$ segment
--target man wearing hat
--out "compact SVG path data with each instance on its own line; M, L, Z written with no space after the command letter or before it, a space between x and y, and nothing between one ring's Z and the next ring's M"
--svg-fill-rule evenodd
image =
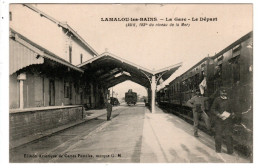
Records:
M233 130L232 116L234 115L232 111L230 101L228 97L227 96L227 92L226 88L222 87L221 87L219 91L219 97L216 98L213 103L211 109L213 113L216 117L215 124L215 149L217 153L221 153L222 137L224 134L225 136L225 137L227 148L227 152L228 154L232 154L233 153L233 149L232 128Z
M205 123L208 130L209 130L211 126L210 125L210 121L208 116L205 112L205 102L207 99L207 98L201 95L199 90L197 89L195 92L195 94L191 99L187 101L186 105L192 108L193 113L194 131L194 135L195 137L199 137L198 132L198 130L199 118L202 117Z
M111 116L112 110L112 106L110 98L109 100L108 98L106 106L107 114L107 121L109 121Z

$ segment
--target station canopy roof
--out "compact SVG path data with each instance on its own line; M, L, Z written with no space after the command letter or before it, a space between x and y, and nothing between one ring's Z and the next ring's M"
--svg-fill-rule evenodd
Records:
M108 88L116 85L127 80L129 80L148 88L151 86L150 82L151 76L155 75L158 79L158 77L164 80L168 79L181 65L182 67L182 63L175 64L175 65L164 68L160 70L154 71L145 68L130 62L112 54L107 52L104 53L85 62L76 66L84 70L84 74L95 79L97 81Z

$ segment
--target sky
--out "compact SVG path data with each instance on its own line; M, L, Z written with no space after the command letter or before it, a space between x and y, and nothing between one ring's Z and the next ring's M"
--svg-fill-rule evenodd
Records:
M161 69L182 62L183 66L165 83L168 83L176 77L180 75L203 58L207 56L212 56L226 47L233 42L252 30L253 23L252 4L163 4L165 5L157 4L37 4L36 7L58 20L66 22L100 54L107 51L136 64L148 69L155 70ZM113 88L115 92L118 92L119 97L123 96L126 91L130 88L138 91L142 96L147 94L146 89L132 82L125 82ZM148 18L157 18L157 21L101 21L107 18ZM191 21L201 17L212 18L217 18L217 21ZM137 27L126 27L126 23L135 23ZM168 24L168 26L149 26L150 23L155 24ZM176 23L186 23L190 26L181 26L177 27ZM148 25L140 27L140 23L147 23ZM175 26L169 26L172 22ZM182 20L186 18L186 22ZM172 21L165 21L168 20L172 19Z

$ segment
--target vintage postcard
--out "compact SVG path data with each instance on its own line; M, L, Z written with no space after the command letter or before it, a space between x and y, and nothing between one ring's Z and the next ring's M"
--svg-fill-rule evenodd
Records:
M9 3L9 10L9 163L16 163L253 163L253 58L253 4L95 4L43 4Z

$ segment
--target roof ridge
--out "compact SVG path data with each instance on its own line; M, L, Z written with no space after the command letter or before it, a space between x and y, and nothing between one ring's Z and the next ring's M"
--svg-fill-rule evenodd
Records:
M40 14L40 16L43 16L53 22L59 26L60 26L68 30L76 37L88 48L89 48L92 53L96 55L99 55L98 52L95 51L94 48L93 48L77 33L78 32L74 30L67 22L68 21L60 21L49 15L37 8L29 4L23 4L23 6L25 6L30 9Z

